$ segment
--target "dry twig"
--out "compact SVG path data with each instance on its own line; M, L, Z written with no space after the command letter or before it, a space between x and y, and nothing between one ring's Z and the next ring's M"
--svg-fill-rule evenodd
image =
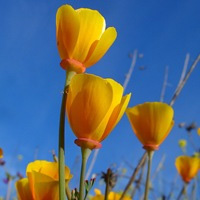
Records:
M135 180L137 174L145 162L147 158L147 153L145 152L139 162L132 175L122 194L120 198L120 200L123 200L123 198L126 194L132 184Z
M176 89L171 101L170 101L169 105L172 106L174 105L175 101L179 95L185 84L190 76L192 72L195 68L200 60L200 53L195 60L187 73L181 82L178 86L177 89Z

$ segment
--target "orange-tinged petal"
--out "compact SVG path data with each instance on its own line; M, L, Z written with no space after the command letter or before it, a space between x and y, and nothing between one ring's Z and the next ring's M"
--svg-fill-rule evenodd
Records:
M80 23L80 27L78 39L75 49L73 53L73 57L74 59L80 61L78 62L82 62L85 60L91 46L95 41L100 39L102 34L105 30L105 21L103 17L98 11L85 8L83 8L76 10L76 11L79 16Z
M3 158L3 150L4 149L0 148L0 158Z
M35 179L35 181L31 189L34 194L34 199L37 200L42 200L40 199L48 200L52 200L59 199L59 185L58 181L48 181L48 176L46 180L47 181L41 180L40 182L41 176L41 174L37 172L32 172L32 174ZM42 175L43 177L46 175Z
M71 58L76 44L78 39L79 32L80 26L80 22L78 13L69 5L62 5L58 10L56 16L56 33L58 50L60 55L61 59L70 58Z
M54 162L52 162L36 160L28 165L26 171L32 193L35 199L43 199L43 197L48 198L46 199L52 200L57 198L58 190L58 163ZM72 176L68 167L65 167L65 180L68 181L72 178ZM56 198L50 198L51 196L53 197L54 196ZM52 190L51 194L49 191L51 191Z
M120 104L117 105L113 111L113 112L108 122L107 126L101 139L101 141L105 139L106 136L107 138L107 136L112 130L120 120L124 113L127 107L131 97L131 94L127 94L129 95L124 96L121 101Z
M17 196L18 200L33 200L33 199L29 185L28 178L24 178L19 180L15 183L17 194Z
M67 102L67 108L68 118L73 131L75 135L79 138L86 138L93 139L92 134L96 129L104 118L108 111L111 105L112 101L112 88L108 82L101 78L93 75L77 74L72 79L70 84Z
M189 183L191 179L192 179L197 175L199 168L199 158L195 157L185 156L180 156L176 158L175 165L177 169L178 173L179 173L183 180L184 181L187 183Z
M141 104L136 106L132 108L128 108L126 112L132 127L136 135L140 141L144 146L155 146L156 149L163 141L166 138L170 131L172 127L173 123L172 121L174 112L173 111L172 107L164 103L156 102L146 102L148 103Z
M101 59L113 43L115 40L117 36L117 33L114 27L109 27L109 28L105 30L105 31L98 42L92 46L91 47L86 59L84 62L84 66L87 67L88 67L95 64L95 63Z
M105 79L109 86L109 83L112 89L112 100L109 109L106 114L97 128L94 132L92 137L98 141L102 141L110 132L105 134L104 133L107 125L114 110L120 103L122 98L123 92L123 88L120 84L115 81L111 79ZM105 98L103 95L102 98Z
M130 95L122 99L123 93L123 87L118 83L111 79L103 79L97 76L88 74L77 74L72 78L69 89L67 101L67 109L68 119L71 127L74 133L79 139L75 141L77 145L87 145L91 143L90 147L95 146L99 148L100 144L95 142L101 142L110 132L121 118L130 98Z
M58 163L56 162L50 162L43 160L37 160L28 164L26 172L29 173L29 172L32 173L33 171L38 172L43 175L45 175L49 177L53 180L58 181ZM70 173L70 170L66 165L65 168L65 179L69 180L70 178L71 180L72 176Z

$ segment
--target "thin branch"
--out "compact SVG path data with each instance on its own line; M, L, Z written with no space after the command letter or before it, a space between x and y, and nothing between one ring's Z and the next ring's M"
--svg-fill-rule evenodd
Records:
M172 105L176 102L175 101L179 95L182 89L190 76L192 72L195 68L200 60L200 54L199 54L189 70L182 81L179 85L177 89L176 89L171 101L169 104L170 106L174 106Z
M136 64L137 56L138 52L139 51L135 50L134 51L132 58L131 66L130 67L127 76L126 74L126 78L123 85L124 90L124 92L126 88L128 84L128 82L129 82L133 71Z
M124 163L131 169L134 170L135 169L129 161L125 160L124 159Z
M189 62L190 54L188 53L187 52L186 56L183 69L181 75L179 82L175 91L176 91L179 86L182 82L186 74L187 69Z
M173 180L172 184L170 184L171 189L170 190L169 194L166 199L166 200L170 200L173 195L175 189L176 183L177 185L178 174L179 173L177 173Z
M143 163L140 175L137 181L135 181L136 183L135 187L134 187L132 192L131 193L131 198L132 200L134 196L137 189L139 189L143 178L144 172L145 167L146 159L145 160Z
M12 182L12 180L10 177L7 184L7 191L6 196L6 200L9 200L11 195L12 185L11 186Z
M159 172L163 167L164 161L165 163L165 157L167 156L163 155L160 162L159 163L151 179L152 182L156 177Z
M137 174L143 165L146 160L147 156L147 153L145 152L142 157L134 171L130 179L123 192L119 200L123 200L123 198L126 194L132 184L135 180Z
M98 152L99 154L99 149L97 149L94 151L93 158L92 159L89 167L85 177L86 180L90 178L89 177L91 173L97 158Z
M161 102L165 101L164 100L165 93L168 82L168 66L166 66L165 71L163 84L161 92L160 101Z

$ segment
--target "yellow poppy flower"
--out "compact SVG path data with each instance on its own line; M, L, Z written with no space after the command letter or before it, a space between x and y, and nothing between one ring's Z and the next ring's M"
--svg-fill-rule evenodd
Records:
M3 150L4 149L0 148L0 158L3 158Z
M122 194L111 191L108 196L108 200L119 200L121 196L121 195ZM104 196L105 195L101 194L101 191L97 189L95 189L95 196L92 197L91 200L104 200ZM125 200L131 200L131 198L127 195L122 199Z
M144 145L143 148L147 150L157 150L159 146L165 139L168 135L172 128L174 124L173 118L174 112L171 106L168 105L164 103L156 102L148 102L146 103L137 105L137 106L130 108L127 109L126 113L130 122L134 132L139 140Z
M54 162L50 162L38 160L28 164L26 172L27 174L27 178L22 179L16 182L16 184L17 194L20 200L25 200L29 199L26 197L33 197L29 200L35 199L33 200L40 200L45 199L52 200L59 199L59 186L58 167L58 163ZM67 185L69 181L72 177L72 176L68 167L65 167L65 177L66 183Z
M106 25L104 17L97 11L85 8L82 8L75 10L69 5L62 5L58 10L56 16L56 34L58 50L61 58L61 67L69 71L74 71L78 73L81 73L85 71L85 69L93 65L100 60L110 47L116 39L117 33L114 27L110 27L106 29Z
M119 121L124 113L130 99L131 93L123 97L123 87L118 83L111 79L104 79L100 77L94 75L88 74L76 74L72 79L69 88L68 96L67 101L67 112L69 123L74 133L78 139L74 142L79 146L92 149L95 148L100 148L101 146L100 142L106 138Z
M189 183L191 179L193 179L197 174L199 169L200 163L200 159L197 157L184 156L180 156L176 158L175 165L177 169L178 172L182 178L184 182Z

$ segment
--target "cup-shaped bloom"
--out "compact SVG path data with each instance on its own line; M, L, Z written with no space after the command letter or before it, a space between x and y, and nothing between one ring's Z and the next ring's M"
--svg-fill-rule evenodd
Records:
M41 200L45 199L52 200L59 199L59 182L58 167L58 163L54 162L42 161L38 160L31 163L29 163L26 170L27 178L21 179L20 180L16 182L16 186L18 198L20 200L28 200L26 199L35 200ZM65 167L65 180L67 185L69 181L72 177L72 176L68 167Z
M198 157L182 156L178 156L175 161L175 165L176 167L178 172L182 178L182 179L185 183L189 183L191 179L193 179L197 174L199 170L200 163L200 159Z
M127 109L126 113L130 122L134 132L141 143L145 146L142 147L147 150L157 150L159 146L165 139L168 135L172 128L174 124L173 118L174 112L171 106L168 105L164 103L158 102L145 102L147 103L140 104L131 108Z
M123 87L118 83L111 79L104 79L100 77L94 75L86 74L76 74L72 79L69 88L68 96L67 101L67 112L69 123L74 133L78 139L74 142L79 146L92 149L101 147L100 142L106 138L119 121L124 113L127 106L129 102L131 94L129 94L123 97Z
M3 150L4 149L0 148L0 158L3 158Z
M98 11L85 8L82 8L75 10L69 5L62 5L58 10L56 16L56 31L57 45L60 56L62 60L61 63L61 67L69 71L76 71L77 73L81 73L85 71L85 69L93 65L100 60L110 47L115 40L117 35L116 31L114 27L110 27L106 29L106 23L104 18Z

